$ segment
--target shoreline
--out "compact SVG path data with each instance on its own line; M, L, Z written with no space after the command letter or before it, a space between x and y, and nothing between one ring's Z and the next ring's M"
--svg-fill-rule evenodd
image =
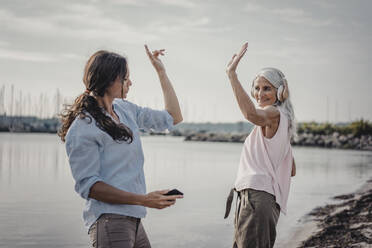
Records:
M333 203L314 208L311 212L306 215L299 220L301 226L295 227L293 234L289 237L288 242L280 246L285 247L297 247L301 248L308 247L372 247L372 214L371 210L372 202L372 177L366 183L353 193L345 194L332 197Z
M338 137L334 137L334 135L331 137L309 136L312 138L306 138L305 139L303 135L291 141L291 145L294 147L308 147L319 148L348 150L363 151L368 151L372 152L372 135L364 135L359 138L350 136L348 140L343 136L339 136L343 143L340 142ZM173 131L169 133L163 132L141 132L140 136L162 136L179 137L183 137L183 141L188 142L209 142L216 143L243 143L248 135L248 134L219 133L198 133L184 134L177 131ZM28 131L24 130L6 131L0 129L0 133L21 134L26 134L30 133L37 134L57 134L57 132L52 130L47 131L43 130L38 130ZM317 140L315 143L314 139Z
M366 135L356 136L351 134L345 135L336 132L328 135L315 135L311 133L305 133L299 134L291 140L291 145L301 147L316 147L323 148L340 149L357 150L361 150L372 151L372 135ZM181 133L172 134L178 136L183 136L185 141L212 142L244 143L246 138L250 134L246 133L214 133L195 132L187 134Z

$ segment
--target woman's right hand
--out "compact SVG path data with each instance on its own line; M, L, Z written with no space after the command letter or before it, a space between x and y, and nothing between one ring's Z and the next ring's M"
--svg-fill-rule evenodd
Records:
M162 191L157 191L151 192L145 195L143 202L143 206L151 208L162 209L170 206L176 203L176 199L179 199L184 197L181 195L176 195L168 196L164 195L170 190L160 190Z
M156 50L152 52L149 49L147 45L145 45L145 49L148 56L150 60L150 61L154 67L157 72L160 73L165 72L165 68L162 62L159 57L159 55L164 56L165 49Z
M228 64L227 66L226 73L229 75L236 73L236 69L242 57L243 57L247 50L248 46L248 42L247 42L245 43L244 43L241 49L238 54L234 54L232 58Z

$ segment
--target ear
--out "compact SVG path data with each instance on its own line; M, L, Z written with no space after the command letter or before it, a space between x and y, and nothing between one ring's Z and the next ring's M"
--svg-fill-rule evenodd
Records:
M288 100L289 94L288 85L286 81L284 83L284 89L282 94L282 98L284 102L287 98Z

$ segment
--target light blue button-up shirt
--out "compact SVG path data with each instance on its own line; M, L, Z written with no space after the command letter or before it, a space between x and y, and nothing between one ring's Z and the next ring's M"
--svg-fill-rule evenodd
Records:
M97 182L102 181L121 190L138 194L146 194L146 187L143 167L144 163L144 157L140 137L140 129L161 131L173 128L173 117L166 111L153 110L149 108L140 107L130 102L119 99L115 99L113 103L113 107L121 122L130 128L133 133L133 142L129 144L125 142L119 143L115 141L106 133L97 127L94 118L90 123L88 118L82 119L76 118L70 127L66 136L66 149L73 177L75 181L75 190L82 198L86 199L86 203L83 215L84 222L87 229L104 213L112 213L141 218L145 217L146 213L146 208L138 205L112 204L99 201L88 197L91 186Z

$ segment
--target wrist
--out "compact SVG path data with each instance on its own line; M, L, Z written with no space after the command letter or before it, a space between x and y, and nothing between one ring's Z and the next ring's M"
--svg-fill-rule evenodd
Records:
M166 74L166 70L164 69L160 69L156 70L159 76L159 77L167 75Z
M230 80L231 79L237 78L237 73L234 71L227 71L227 74Z
M136 204L134 205L146 206L146 195L143 195L139 194L141 195L137 195Z

